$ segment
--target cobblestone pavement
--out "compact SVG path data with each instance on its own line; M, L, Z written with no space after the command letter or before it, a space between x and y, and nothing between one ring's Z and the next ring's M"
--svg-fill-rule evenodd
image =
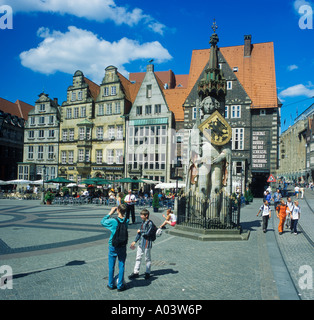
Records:
M250 230L250 238L246 241L202 242L174 236L165 233L155 241L152 251L152 274L149 280L144 279L145 266L142 266L140 278L131 281L126 278L127 290L122 292L110 291L106 288L108 273L108 245L109 231L100 225L101 219L108 213L110 208L90 205L76 206L41 206L38 201L0 200L0 266L9 266L13 271L12 289L0 289L0 300L47 299L63 300L80 299L133 300L250 300L313 299L313 289L301 290L298 283L302 275L298 269L305 264L314 270L313 259L313 247L302 231L296 237L287 232L279 238L276 229L277 218L273 219L268 232L264 234L261 228L261 218L255 217L262 202L261 199L255 199L253 203L241 209L242 228ZM133 271L135 260L135 251L127 249L126 276ZM305 205L302 199L302 213L300 224L302 228L309 225L306 219L312 219L314 213L306 215ZM130 226L130 241L134 238L140 224L139 211L137 208L137 223ZM151 212L151 218L158 225L163 221L162 212L156 213ZM306 196L308 201L313 201L314 197L312 193ZM1 269L0 277L4 280L6 272ZM8 280L1 285L8 285Z

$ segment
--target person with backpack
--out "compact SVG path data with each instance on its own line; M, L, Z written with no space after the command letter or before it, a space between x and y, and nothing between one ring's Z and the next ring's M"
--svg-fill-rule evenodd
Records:
M129 220L125 218L126 209L126 205L122 204L117 207L113 207L107 216L102 219L101 224L112 232L109 239L109 251L108 255L109 271L109 275L107 288L111 290L117 288L118 291L124 291L126 288L124 284L124 277L125 263L127 254L126 251L126 247L128 240L128 226ZM118 258L119 264L119 273L117 286L115 286L114 281L114 270L115 266L116 258ZM112 218L112 215L117 211L118 218Z
M139 244L137 249L136 260L133 273L127 278L134 279L139 277L139 272L141 264L143 254L145 254L146 267L145 276L146 280L150 278L151 266L151 253L152 243L156 238L156 233L157 229L153 222L149 218L149 212L147 209L143 209L140 214L141 220L142 218L142 223L140 229L138 229L135 239L131 244L131 249L133 250L135 249L135 245L139 240Z
M263 232L266 233L269 218L271 218L271 210L267 200L264 200L264 204L261 206L259 211L257 215L258 216L262 211L263 227Z

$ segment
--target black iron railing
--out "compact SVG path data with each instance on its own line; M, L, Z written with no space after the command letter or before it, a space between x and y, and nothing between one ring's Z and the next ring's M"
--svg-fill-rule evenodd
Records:
M222 193L213 199L207 198L197 197L194 195L189 194L178 199L177 224L200 229L240 229L240 211L241 207L238 203L238 199L234 197Z

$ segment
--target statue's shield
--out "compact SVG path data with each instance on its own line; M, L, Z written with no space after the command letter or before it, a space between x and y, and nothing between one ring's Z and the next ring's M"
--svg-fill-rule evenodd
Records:
M203 122L202 122L198 128L202 132L204 137L213 145L222 146L228 143L230 140L232 136L232 129L230 126L221 114L217 111L215 111L212 115Z

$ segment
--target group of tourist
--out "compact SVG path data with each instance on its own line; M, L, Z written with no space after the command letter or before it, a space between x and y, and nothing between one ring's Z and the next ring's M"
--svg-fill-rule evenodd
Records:
M302 199L304 196L304 189L302 190L297 184L294 189L294 194L297 199L293 202L289 195L286 202L284 201L280 188L276 189L276 191L272 196L271 191L271 187L267 188L264 193L264 199L263 204L260 208L256 216L262 215L263 223L263 232L266 233L268 225L268 221L271 217L271 209L270 205L272 200L274 203L274 207L277 217L279 220L278 231L281 236L283 233L285 223L287 228L290 228L291 232L297 235L297 227L299 219L300 219L301 211L298 200L300 191Z

